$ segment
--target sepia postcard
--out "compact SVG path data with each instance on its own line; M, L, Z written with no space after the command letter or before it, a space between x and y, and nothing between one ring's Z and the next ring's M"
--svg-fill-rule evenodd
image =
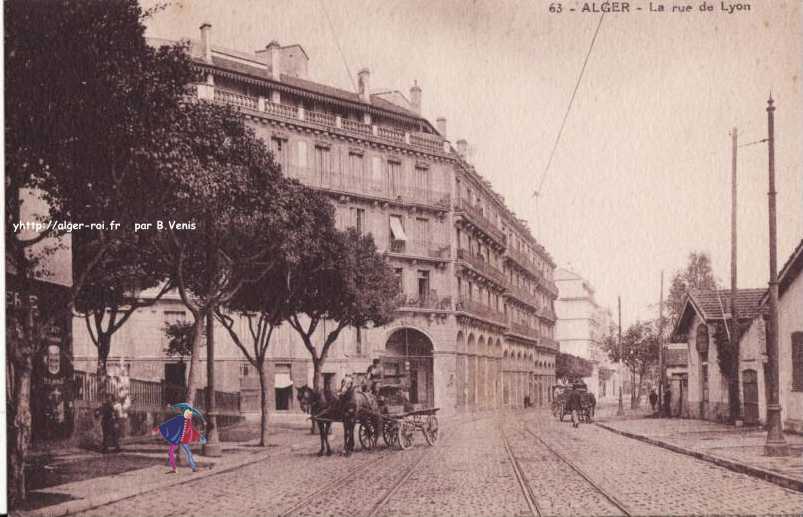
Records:
M468 516L803 516L803 126L801 4L798 0L641 0L600 2L523 0L7 0L3 6L5 161L4 353L2 511L19 517L318 516L337 517Z

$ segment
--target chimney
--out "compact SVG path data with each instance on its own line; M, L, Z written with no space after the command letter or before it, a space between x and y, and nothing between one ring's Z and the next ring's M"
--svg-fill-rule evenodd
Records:
M456 143L457 147L457 151L460 156L464 159L468 158L467 157L468 142L464 139L459 139Z
M358 73L358 91L361 101L366 103L370 103L370 72L368 68L362 68Z
M421 88L417 85L417 81L414 81L414 85L410 89L410 98L412 111L421 116Z
M201 43L203 55L204 60L210 63L212 62L211 43L211 24L207 23L203 23L200 27L201 35Z
M447 138L447 121L445 117L438 117L436 120L436 128L437 130L443 138Z
M266 49L269 55L270 69L270 78L275 81L280 81L281 78L280 55L281 46L275 39L267 45Z

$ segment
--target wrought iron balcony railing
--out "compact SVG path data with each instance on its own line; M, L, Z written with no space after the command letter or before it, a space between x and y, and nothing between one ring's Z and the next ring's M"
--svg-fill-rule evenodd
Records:
M534 339L540 338L540 332L536 329L530 327L525 324L511 321L509 323L510 332Z
M430 294L424 296L408 294L401 294L398 300L399 307L403 309L409 309L413 308L446 311L452 310L452 300L450 296L439 296L435 290L431 290Z
M507 240L506 235L496 225L486 218L482 211L477 207L473 205L467 200L463 198L458 198L455 209L460 213L464 214L471 223L489 236L502 246L506 246Z
M487 278L488 278L503 287L507 285L507 280L503 273L486 261L481 255L473 254L468 250L462 248L458 248L457 253L458 259L468 263L477 271Z
M456 304L455 311L464 312L502 325L506 325L506 319L505 314L497 311L493 308L474 300L469 299L465 297L459 297Z

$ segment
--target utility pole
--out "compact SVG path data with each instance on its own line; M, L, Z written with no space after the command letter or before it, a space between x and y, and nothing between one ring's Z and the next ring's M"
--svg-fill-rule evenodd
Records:
M774 113L773 98L769 97L767 110L768 116L768 165L769 187L768 195L769 215L769 255L770 261L768 337L767 342L769 394L767 408L767 437L765 445L765 456L785 456L789 454L789 449L782 432L781 409L779 402L778 332L778 306L777 252L776 205L774 147Z
M658 401L659 414L662 416L669 416L669 407L664 407L664 390L665 384L664 363L663 322L663 271L662 269L660 280L659 313L658 344L659 348L658 353L659 380Z
M619 367L620 381L619 392L618 409L616 415L619 416L624 416L622 387L623 383L622 372L622 355L623 351L622 349L621 326L621 298L622 297L618 296L618 337L619 359Z
M741 426L741 413L739 371L739 361L740 353L738 321L736 303L737 281L737 155L738 129L734 127L731 134L732 138L732 194L731 227L731 291L730 296L731 318L731 330L730 334L732 358L730 381L730 417L736 426Z

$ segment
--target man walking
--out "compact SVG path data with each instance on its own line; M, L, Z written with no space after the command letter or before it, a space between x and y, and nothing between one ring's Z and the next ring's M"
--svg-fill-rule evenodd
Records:
M578 412L581 408L581 395L577 384L573 384L571 390L568 395L567 402L567 408L571 413L571 419L573 427L576 428L579 426L579 421Z

